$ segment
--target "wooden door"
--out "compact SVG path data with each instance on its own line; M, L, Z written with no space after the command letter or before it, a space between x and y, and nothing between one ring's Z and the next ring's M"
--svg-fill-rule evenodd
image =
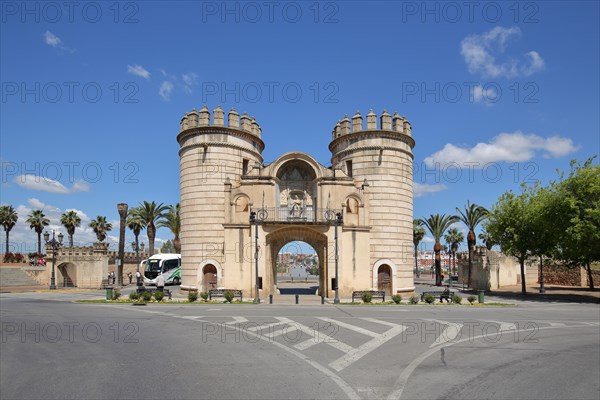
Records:
M391 296L392 292L391 275L391 268L387 265L383 264L378 269L378 290L383 291L388 295Z

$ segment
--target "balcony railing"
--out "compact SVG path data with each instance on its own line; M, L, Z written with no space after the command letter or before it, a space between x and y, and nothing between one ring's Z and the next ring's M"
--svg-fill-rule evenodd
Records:
M278 223L301 224L335 224L336 218L336 213L341 211L328 208L323 208L303 207L299 205L295 205L290 207L265 207L251 210L256 212L256 218L259 223Z

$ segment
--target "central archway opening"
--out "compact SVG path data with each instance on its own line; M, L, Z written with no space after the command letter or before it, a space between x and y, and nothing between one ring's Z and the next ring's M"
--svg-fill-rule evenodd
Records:
M308 243L301 241L294 241L286 243L277 254L275 280L275 285L280 295L311 294L317 294L319 289L320 267L319 258L315 249Z
M277 228L266 235L266 241L269 257L267 272L267 277L264 288L266 293L277 295L293 294L327 295L329 289L328 284L328 242L325 234L326 228L291 225Z

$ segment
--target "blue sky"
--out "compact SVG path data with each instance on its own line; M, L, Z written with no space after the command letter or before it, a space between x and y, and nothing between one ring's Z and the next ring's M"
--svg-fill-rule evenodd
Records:
M2 2L0 46L1 95L0 158L2 163L1 204L12 204L19 212L19 223L10 234L15 251L35 251L35 234L23 223L31 209L42 208L57 229L61 212L75 208L86 223L103 214L116 225L109 239L115 249L119 227L116 204L122 201L134 206L144 199L171 204L178 202L179 188L177 135L182 114L206 104L211 110L218 105L254 115L262 127L266 148L263 154L266 163L289 151L305 151L329 167L331 129L346 114L397 111L411 120L415 142L415 218L454 211L469 201L490 207L505 190L518 189L520 182L555 179L556 169L567 170L571 159L583 160L600 152L599 99L599 2L403 2L381 1L303 2L136 2ZM89 228L81 226L74 239L83 244L94 240ZM158 239L171 239L170 231L159 229Z

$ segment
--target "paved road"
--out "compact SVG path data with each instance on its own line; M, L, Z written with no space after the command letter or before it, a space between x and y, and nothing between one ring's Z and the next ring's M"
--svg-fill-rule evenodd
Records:
M24 398L88 398L93 399L128 398L295 399L299 398L410 399L455 398L597 399L600 393L600 308L594 304L523 304L513 307L466 307L414 306L394 307L356 306L202 305L198 306L164 305L146 306L77 304L71 300L94 296L86 293L26 293L1 295L0 394L1 399Z

